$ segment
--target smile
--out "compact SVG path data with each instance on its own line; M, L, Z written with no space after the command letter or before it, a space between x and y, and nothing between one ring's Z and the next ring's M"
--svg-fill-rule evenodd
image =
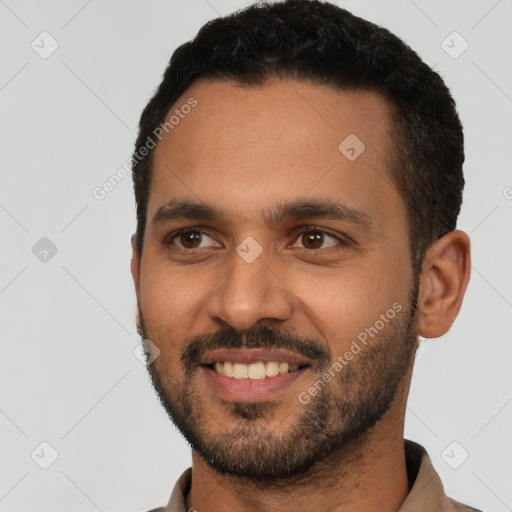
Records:
M199 366L200 372L207 381L209 389L225 399L249 402L267 400L271 399L287 388L306 371L311 368L313 362L291 351L275 349L219 349L207 353L201 360Z

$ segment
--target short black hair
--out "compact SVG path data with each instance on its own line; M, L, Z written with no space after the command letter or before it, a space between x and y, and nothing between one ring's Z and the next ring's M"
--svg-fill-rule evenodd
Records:
M454 100L440 76L434 71L405 43L389 31L330 3L316 0L286 0L273 3L261 2L227 16L215 19L205 24L194 39L178 47L172 56L161 83L142 113L133 161L133 176L137 209L136 241L141 252L143 247L152 165L152 149L142 158L140 150L164 121L174 103L194 81L203 78L231 80L245 86L257 86L272 78L297 80L334 87L339 90L367 90L380 93L391 107L393 158L389 171L396 187L406 203L409 215L411 253L414 266L418 270L426 250L431 243L455 228L462 201L464 182L462 167L464 160L463 133Z

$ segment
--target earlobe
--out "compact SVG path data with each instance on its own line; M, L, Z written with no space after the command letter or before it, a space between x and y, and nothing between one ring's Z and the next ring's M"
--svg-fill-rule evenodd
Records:
M142 336L141 326L140 309L140 297L139 293L140 287L140 253L135 235L132 235L131 239L132 253L131 263L130 266L135 288L137 301L136 324L138 334Z
M462 231L456 230L445 235L431 245L426 253L423 263L418 302L417 331L418 335L427 338L435 338L441 336L447 332L453 323L459 312L470 276L471 263L470 258L470 241L468 235Z

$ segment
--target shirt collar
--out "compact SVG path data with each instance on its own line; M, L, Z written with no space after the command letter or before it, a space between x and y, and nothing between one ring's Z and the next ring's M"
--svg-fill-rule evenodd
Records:
M476 510L461 504L447 497L440 479L426 451L421 445L409 440L404 440L404 447L409 481L412 487L407 497L398 512L451 512ZM187 512L185 497L189 493L192 475L190 467L180 477L175 485L166 508L156 510L155 512Z

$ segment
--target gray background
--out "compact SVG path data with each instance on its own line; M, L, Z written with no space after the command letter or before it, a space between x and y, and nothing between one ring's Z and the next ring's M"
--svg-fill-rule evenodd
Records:
M135 299L129 272L130 238L136 223L130 176L100 201L91 192L107 180L130 156L140 112L157 84L174 48L194 35L204 21L246 5L241 0L89 1L0 0L0 102L1 106L0 269L1 346L0 359L0 511L141 511L166 503L175 480L190 463L189 449L167 418L154 395L145 368L134 355L138 340L134 323ZM457 100L467 140L466 189L460 227L472 235L473 273L461 314L449 334L440 339L423 341L417 360L406 421L406 436L426 446L450 496L488 511L512 511L512 442L512 378L511 374L512 252L512 179L510 159L512 107L512 75L510 67L512 0L484 0L476 1L338 1L359 15L388 27L407 42L444 77ZM39 466L52 462L52 449L40 443L48 442L59 456L46 470ZM40 54L51 50L55 39L59 48L45 59ZM470 47L459 56L466 40Z

